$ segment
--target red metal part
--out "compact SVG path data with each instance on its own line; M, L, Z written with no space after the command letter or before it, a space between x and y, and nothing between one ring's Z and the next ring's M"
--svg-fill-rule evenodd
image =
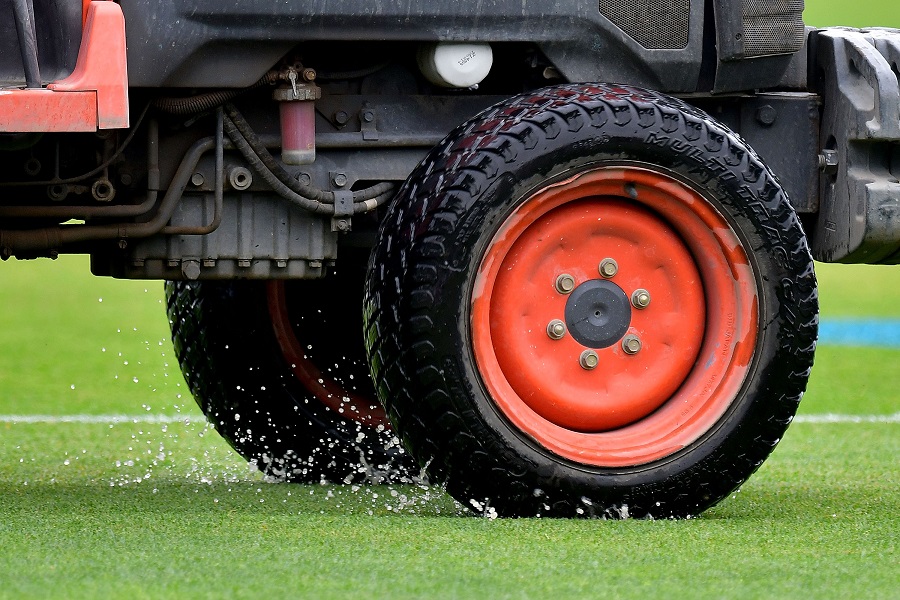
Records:
M754 276L739 239L721 214L698 193L662 173L631 167L596 169L543 189L524 202L505 222L486 251L473 292L472 319L473 348L478 369L494 403L510 422L545 448L574 462L611 468L644 464L669 456L706 434L732 405L746 377L755 348L757 325L757 291ZM629 356L619 344L597 350L597 368L582 369L578 356L586 349L568 334L555 341L547 333L548 322L562 318L566 299L553 285L560 273L572 274L577 284L599 277L598 264L605 257L615 258L620 269L612 280L628 294L645 288L653 299L645 309L634 309L628 332L642 341L640 352Z
M283 281L269 281L266 288L268 307L277 341L286 361L301 384L323 405L344 417L371 427L383 426L386 430L391 428L384 409L373 401L346 389L329 375L323 373L313 362L308 359L301 343L298 339L290 319L287 298Z
M45 89L26 89L0 90L0 132L88 132L100 129L127 128L129 124L127 70L124 15L118 4L107 0L93 0L87 9L83 34L75 69L66 79L51 84Z

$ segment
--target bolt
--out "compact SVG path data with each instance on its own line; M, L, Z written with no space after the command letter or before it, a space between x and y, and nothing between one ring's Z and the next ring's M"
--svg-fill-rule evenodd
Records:
M181 265L182 273L187 280L196 280L199 278L201 271L201 266L199 261L195 260L184 260Z
M567 294L573 291L575 286L575 280L573 276L564 273L559 275L556 280L555 285L557 291L562 294Z
M599 271L602 276L606 278L612 278L617 274L618 270L618 264L614 259L610 258L605 258L600 262L599 267Z
M592 370L598 366L599 362L599 358L597 354L594 350L588 349L582 352L579 358L579 362L581 367L586 370Z
M297 178L298 182L304 185L311 185L311 176L305 172L301 172L297 174Z
M38 175L42 167L41 162L37 159L31 156L24 164L23 168L26 174L30 176Z
M836 150L825 149L818 157L818 167L823 173L831 175L836 174L839 166L839 158Z
M558 319L554 319L548 324L547 329L547 333L550 338L554 340L562 339L565 335L566 331L566 327L563 321Z
M756 110L756 118L759 123L765 126L771 126L777 120L777 112L775 108L770 105L763 105Z
M642 346L641 340L637 336L633 335L626 335L622 340L622 347L626 354L632 355L637 354L641 350Z
M336 124L341 126L345 125L349 122L350 116L346 111L341 110L334 112L333 118Z
M191 183L195 186L199 187L203 185L205 181L203 174L199 172L195 172L191 177Z
M346 174L342 173L336 173L332 175L332 183L337 187L342 187L346 185L348 180Z
M70 186L66 184L56 184L47 187L47 194L50 199L56 201L60 201L66 198L70 191Z
M115 188L109 180L105 178L95 180L91 188L92 196L95 200L102 202L107 202L112 201L115 196Z
M316 81L317 74L315 70L311 68L305 68L302 72L302 76L305 81L310 82Z
M370 110L367 110L362 113L362 120L365 122L370 123L374 121L375 117L374 113Z
M253 180L251 172L247 169L243 167L233 167L230 171L228 175L229 182L232 188L236 190L241 191L248 189L251 185Z
M638 289L633 292L631 297L631 301L634 307L638 309L643 309L649 306L651 300L650 295L648 291L644 289Z
M125 186L130 186L133 181L133 177L130 173L124 172L120 174L119 179L120 183Z

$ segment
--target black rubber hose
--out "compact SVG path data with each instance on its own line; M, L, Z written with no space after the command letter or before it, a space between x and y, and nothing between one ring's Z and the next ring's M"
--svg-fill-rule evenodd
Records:
M22 62L24 67L27 88L42 88L42 83L38 59L38 52L32 4L30 0L14 0L13 5L16 29L18 36Z
M395 192L395 188L391 183L386 185L390 185L390 189L383 193L371 199L355 203L354 206L354 214L369 212L383 205L393 197Z
M354 203L361 203L370 199L378 198L385 194L392 195L396 187L393 183L386 182L382 182L365 189L352 192Z
M225 108L227 114L235 126L265 166L270 171L286 186L299 195L323 202L334 203L334 193L326 191L300 182L291 176L269 152L246 120L233 104L228 104ZM383 182L362 190L353 191L353 203L361 203L380 196L394 189L394 184Z
M253 170L258 173L275 192L304 209L314 213L332 215L334 214L334 205L302 196L296 193L280 181L266 166L229 117L224 119L224 130L235 146Z
M225 108L226 113L234 125L264 165L270 171L287 187L297 194L304 197L321 202L334 203L334 193L322 190L313 186L304 184L293 178L269 152L245 119L233 104L227 104Z
M189 97L176 98L170 97L156 98L153 103L154 107L164 112L176 115L191 115L207 111L222 105L247 91L260 87L274 84L279 81L279 73L270 71L254 84L246 88L219 90Z

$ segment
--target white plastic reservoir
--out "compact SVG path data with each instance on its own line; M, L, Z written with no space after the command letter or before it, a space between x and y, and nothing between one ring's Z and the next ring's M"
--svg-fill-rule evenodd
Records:
M424 75L435 85L452 88L468 88L480 83L489 74L493 61L493 53L490 45L486 43L462 43L440 42L421 46L417 54L418 65Z

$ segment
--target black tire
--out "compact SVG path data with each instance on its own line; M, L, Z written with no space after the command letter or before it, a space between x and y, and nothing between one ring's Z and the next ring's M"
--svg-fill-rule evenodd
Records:
M415 169L387 212L370 265L365 301L366 343L377 391L405 446L434 481L445 483L449 492L464 505L509 516L683 517L697 514L724 498L758 468L779 441L795 413L812 365L817 331L817 293L812 261L799 220L774 176L738 136L702 112L676 99L637 88L597 84L557 86L516 97L493 107L455 130ZM686 249L702 280L676 289L701 297L703 311L685 311L684 319L700 319L702 328L685 328L692 344L684 378L662 404L616 424L617 415L599 425L567 424L568 415L545 417L510 383L511 394L502 385L518 376L500 365L500 385L485 351L526 367L527 344L502 345L497 320L505 317L506 302L526 304L535 293L525 276L521 293L501 295L499 270L520 268L493 256L501 246L524 262L530 247L515 247L518 223L526 221L526 210L540 211L569 194L589 194L558 206L638 213L676 234L669 237ZM727 278L684 231L696 226L697 214L711 215L712 223L699 237L736 241L737 250L717 246L710 252L732 269ZM642 360L661 355L654 342L663 323L642 329L630 325L648 317L626 301L624 327L647 340ZM629 364L621 331L614 342L590 341L577 347L600 348L600 366ZM516 334L559 348L576 346L565 331L562 342L547 341L546 319ZM557 442L556 435L590 444L584 455ZM704 366L715 362L722 375L701 387ZM620 441L636 432L653 452ZM683 428L674 399L692 407ZM739 311L736 316L719 307L719 292ZM548 213L535 222L552 228L560 213ZM547 391L534 388L535 396L556 394L552 376ZM652 199L671 188L672 204ZM591 286L607 285L594 269ZM644 175L658 189L631 181ZM612 456L603 445L611 438L614 450L623 456ZM543 358L554 368L561 359L553 354ZM655 431L658 423L672 423L672 431ZM540 293L555 294L540 280ZM569 331L577 323L565 312ZM669 449L669 440L688 440ZM605 374L618 383L619 372ZM622 263L633 259L623 250Z
M347 419L352 407L336 398L336 411L320 402L322 395L296 375L276 337L270 305L272 282L166 282L167 307L176 355L189 388L206 417L236 451L274 479L298 482L374 483L411 481L411 461L391 431L376 418L381 406L371 406L375 418ZM304 359L317 366L326 378L333 378L332 387L360 397L368 397L377 405L368 373L360 333L359 298L363 286L359 276L329 277L324 281L284 282L291 309L290 319L304 343Z

